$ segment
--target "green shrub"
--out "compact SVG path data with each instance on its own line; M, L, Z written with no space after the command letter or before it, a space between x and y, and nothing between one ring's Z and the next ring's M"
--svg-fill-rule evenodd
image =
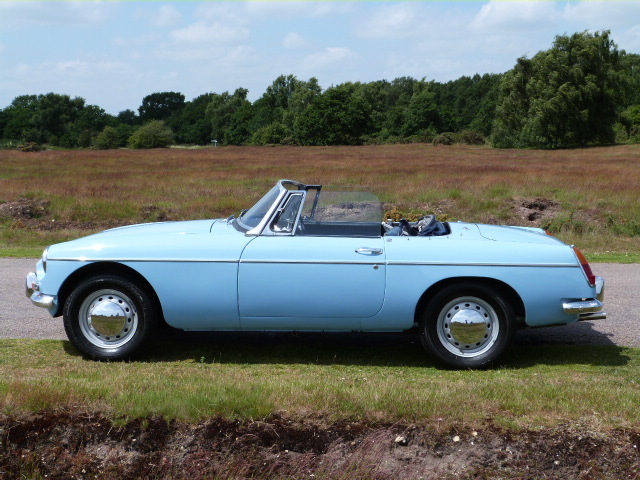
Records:
M129 147L135 149L158 148L164 148L174 143L173 133L164 123L163 121L156 120L148 123L142 126L133 133L129 138Z
M120 140L117 129L111 126L107 126L95 137L93 144L94 148L102 150L120 148Z
M22 152L36 152L44 150L46 148L41 145L35 142L26 142L28 143L21 144L17 146L17 149Z
M453 133L449 132L445 132L436 136L433 140L433 145L453 145L455 142L455 138Z
M289 132L285 125L279 122L275 122L257 130L252 136L251 143L255 145L265 145L282 144L283 140L287 137Z
M485 136L480 132L473 130L462 130L458 135L458 141L463 144L470 145L485 145Z

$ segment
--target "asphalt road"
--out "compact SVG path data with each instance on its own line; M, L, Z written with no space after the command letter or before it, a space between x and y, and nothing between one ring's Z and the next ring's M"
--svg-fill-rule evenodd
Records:
M612 345L640 347L640 264L623 265L619 264L592 264L592 270L598 275L605 277L605 310L608 314L608 319L591 322L582 322L567 326L532 329L519 332L517 342L526 343L554 343L592 345ZM0 259L0 338L66 339L61 318L51 318L46 310L33 306L24 293L24 283L26 274L35 269L36 259Z

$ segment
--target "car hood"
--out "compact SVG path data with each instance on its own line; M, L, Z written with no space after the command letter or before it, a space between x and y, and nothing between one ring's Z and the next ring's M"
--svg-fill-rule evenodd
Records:
M168 222L134 225L117 228L49 247L47 256L51 260L111 261L149 261L154 260L177 261L203 261L237 259L242 248L253 237L246 237L224 221L212 220L198 220L194 221Z
M126 235L126 236L141 235L145 236L150 235L193 234L206 233L211 231L212 225L218 220L194 220L190 221L166 222L141 224L125 226L107 230L86 238L111 238Z

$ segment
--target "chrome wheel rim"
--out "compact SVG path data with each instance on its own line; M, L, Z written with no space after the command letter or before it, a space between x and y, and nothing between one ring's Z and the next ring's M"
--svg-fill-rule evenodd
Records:
M118 348L131 340L138 328L138 316L133 301L126 295L119 291L110 289L102 289L88 295L82 303L79 310L79 322L80 328L85 338L94 345L101 348Z
M483 354L490 350L496 342L499 334L499 325L498 316L490 304L479 298L470 296L457 298L447 303L442 309L437 320L437 332L439 341L448 351L457 356L467 358L472 358Z

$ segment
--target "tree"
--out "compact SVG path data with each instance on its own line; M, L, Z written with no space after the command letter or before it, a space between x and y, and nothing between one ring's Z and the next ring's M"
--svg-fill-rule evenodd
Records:
M372 132L370 108L361 96L354 95L358 87L351 83L346 83L328 89L322 95L318 96L300 116L296 122L295 137L299 144L306 145L353 145L362 143L362 136Z
M63 138L67 138L73 123L84 106L84 99L77 97L72 99L67 95L49 93L44 95L24 95L15 98L11 105L4 110L7 116L4 131L5 138L43 143L64 144ZM69 146L73 146L73 142L68 139Z
M166 120L173 114L182 110L185 104L185 98L182 93L174 92L159 92L148 95L143 98L141 106L138 109L141 122L148 122L152 120Z
M94 137L109 124L115 123L115 119L101 108L94 105L87 105L78 112L76 119L72 124L66 137L71 146L77 146L86 148L90 146Z
M267 88L264 94L253 104L254 110L252 129L256 130L276 122L282 122L285 114L289 110L291 100L296 91L304 82L299 81L294 75L280 75Z
M142 126L133 133L129 139L129 146L135 149L158 148L167 147L173 143L173 134L169 128L162 121L154 120Z
M246 127L242 125L242 122L249 122L249 113L248 108L252 105L246 98L249 90L243 88L239 88L231 95L227 92L220 94L214 94L209 104L206 108L206 115L211 123L212 128L211 133L212 138L223 144L235 143L241 138L245 136L238 133ZM234 120L234 115L244 106L245 108ZM227 131L231 132L229 138L227 138Z
M137 114L133 111L127 108L126 110L119 112L116 118L118 122L129 125L137 125L139 122L139 118Z
M625 94L622 104L623 108L640 104L640 54L630 54L623 51L620 56L621 67L625 89Z
M250 125L252 121L254 113L252 104L247 101L242 103L240 107L235 111L231 117L229 124L224 136L225 143L233 145L240 145L248 143L251 137Z
M186 103L183 109L173 114L167 121L168 126L175 132L177 143L206 145L210 143L212 128L211 122L206 116L206 111L207 107L212 101L214 94L208 93L199 96Z
M424 89L414 94L405 110L402 131L403 136L415 135L422 131L427 131L440 132L442 123L436 98L435 93L429 84Z
M617 115L616 108L620 101L621 83L619 53L615 44L609 37L609 31L592 33L584 32L566 36L557 36L551 49L536 54L531 60L520 58L514 69L506 74L501 83L499 100L492 135L493 145L501 147L533 147L552 148L582 145L591 142L609 143L614 140L613 125Z

